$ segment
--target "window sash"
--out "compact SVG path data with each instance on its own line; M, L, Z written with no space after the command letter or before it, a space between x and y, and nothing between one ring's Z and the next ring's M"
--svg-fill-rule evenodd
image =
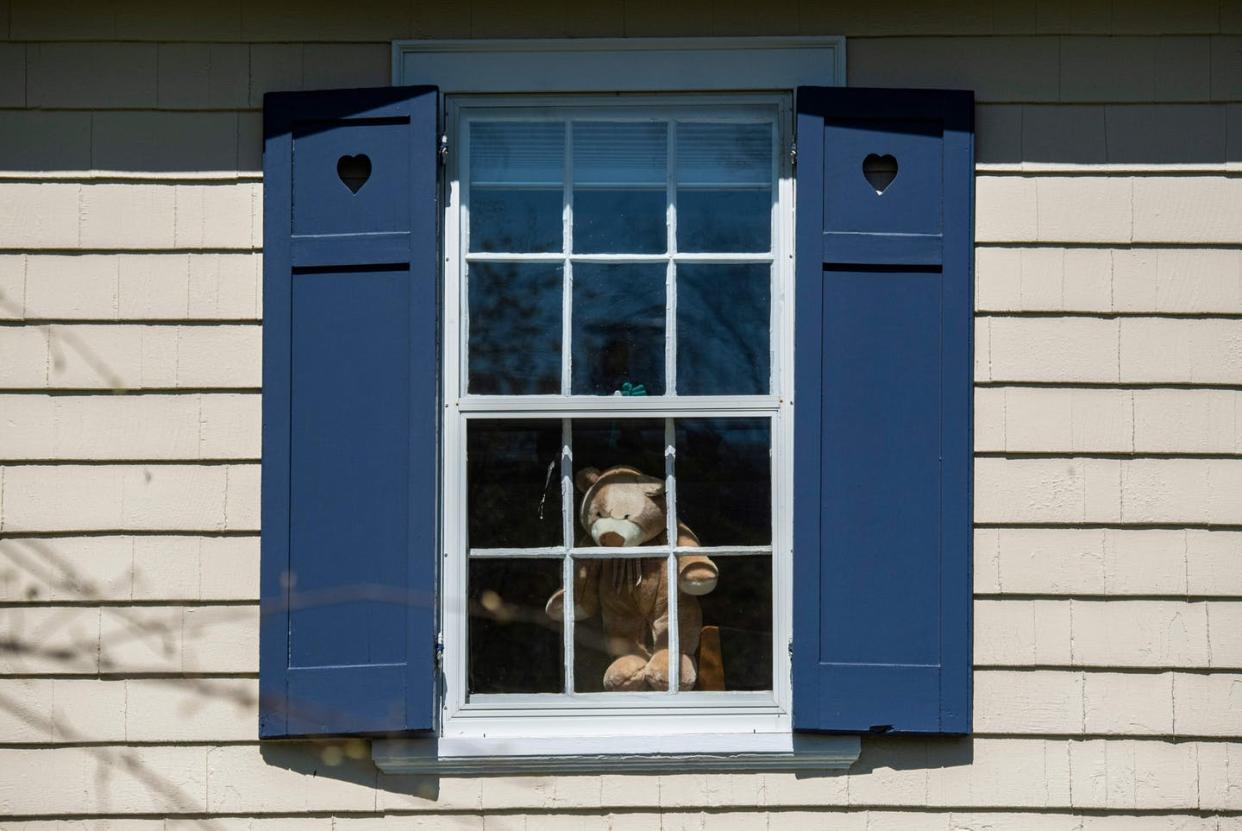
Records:
M607 718L624 712L625 718L692 715L761 718L764 730L788 717L789 555L791 520L784 509L791 484L791 406L788 383L792 314L784 302L791 286L792 218L792 175L785 152L791 125L787 95L724 97L696 96L698 104L669 97L620 104L630 109L619 121L634 121L635 104L657 104L661 120L760 121L774 124L773 174L770 183L750 187L771 188L773 201L770 251L727 254L677 251L675 221L665 223L669 249L663 254L572 254L571 230L563 231L562 251L553 253L469 252L466 178L454 172L469 170L463 117L528 121L539 114L518 97L470 104L449 101L450 146L464 148L450 157L446 205L446 319L445 530L445 572L443 604L448 718L472 718L481 729L497 729L492 717L546 714L550 711ZM685 551L724 557L746 555L770 556L773 572L773 684L771 692L720 692L578 693L572 691L572 629L566 626L565 658L566 690L558 694L467 695L466 622L463 604L470 560L513 556L563 559L567 609L571 607L573 558L651 555L669 558L669 580L675 581L676 555ZM463 272L468 263L490 261L563 263L567 271L565 290L570 292L573 263L667 262L670 278L676 263L766 263L771 265L770 382L768 395L676 396L674 358L666 357L666 395L638 397L583 395L482 396L466 392L466 285ZM620 549L553 547L545 549L465 549L466 498L465 429L469 419L560 418L568 431L571 419L612 418L666 418L666 435L676 417L767 417L771 423L772 543L766 546L725 546L686 549L666 546ZM571 469L566 477L562 459L562 508L567 540L573 540L576 521ZM569 390L570 303L562 301L562 392ZM546 114L558 120L607 120L609 110L557 107ZM676 337L675 285L667 297L666 354ZM732 114L737 99L747 99L741 106L764 107L762 116ZM675 625L670 628L670 654L678 654ZM674 507L676 482L666 478L670 505ZM710 190L713 183L697 183L680 188ZM669 525L676 533L675 507L669 508ZM670 592L670 617L675 617L676 592ZM667 177L674 178L676 166L670 154ZM566 166L572 165L572 145L566 145ZM677 183L671 183L668 199L676 200ZM572 192L568 174L561 189Z

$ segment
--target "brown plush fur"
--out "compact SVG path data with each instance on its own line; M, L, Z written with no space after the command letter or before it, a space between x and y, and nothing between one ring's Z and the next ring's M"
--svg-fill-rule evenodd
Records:
M576 621L600 614L607 653L615 658L602 677L606 691L667 690L669 677L668 640L669 614L666 560L662 558L583 559L576 563L573 598ZM602 472L590 467L578 472L575 482L584 495L578 519L586 533L578 545L628 546L665 544L667 540L664 482L630 467L618 466ZM713 591L719 571L706 555L678 556L678 598L679 688L692 689L697 673L694 658L702 626L702 613L696 596ZM557 591L547 603L548 616L563 620L563 591ZM678 523L678 547L698 546L698 539L683 523Z

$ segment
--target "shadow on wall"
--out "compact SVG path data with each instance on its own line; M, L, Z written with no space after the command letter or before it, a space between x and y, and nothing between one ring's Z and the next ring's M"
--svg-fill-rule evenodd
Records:
M5 115L0 147L4 152L3 170L18 173L104 171L126 176L148 174L168 175L235 174L250 176L262 171L262 113L254 111L187 112L170 110L101 112L14 110ZM1236 104L980 104L976 106L977 161L984 164L1173 165L1217 166L1242 161L1242 113Z

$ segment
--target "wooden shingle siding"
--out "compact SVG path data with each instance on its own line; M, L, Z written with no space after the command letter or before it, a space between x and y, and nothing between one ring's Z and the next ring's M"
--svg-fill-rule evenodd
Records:
M1242 825L1242 297L1242 9L1234 1L1050 2L680 4L645 0L580 4L465 2L64 3L0 0L0 641L0 827L32 831L477 829L830 828L846 831L1237 831ZM867 738L852 770L804 778L781 774L479 778L418 779L379 775L359 745L260 744L256 741L261 269L260 103L267 90L382 85L390 81L390 39L411 37L744 35L847 34L849 84L975 88L978 98L974 738L944 742Z

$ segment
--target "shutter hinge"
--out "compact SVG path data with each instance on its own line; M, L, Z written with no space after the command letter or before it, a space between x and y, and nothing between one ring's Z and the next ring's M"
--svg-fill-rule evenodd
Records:
M444 644L443 633L438 633L435 638L434 653L434 662L437 668L442 667L443 662Z
M797 164L797 146L796 142L792 142L790 149L790 161L792 167L796 168Z
M442 134L439 139L438 150L437 152L439 164L443 166L447 163L448 149L448 140L446 134Z

